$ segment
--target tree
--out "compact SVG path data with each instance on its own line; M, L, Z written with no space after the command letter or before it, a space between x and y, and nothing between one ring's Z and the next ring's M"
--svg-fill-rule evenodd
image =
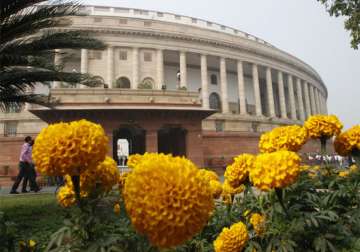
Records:
M55 54L60 54L56 49L102 49L105 47L102 42L93 38L85 31L75 31L67 28L71 23L69 16L79 15L80 4L65 0L52 1L42 0L0 0L0 110L6 110L10 108L20 108L25 102L50 106L52 103L48 96L36 94L32 91L37 83L46 84L53 81L60 81L72 84L79 83L86 85L94 85L99 81L86 74L71 72L64 72L61 66L55 65L54 60ZM67 57L63 51L61 57Z
M338 16L343 16L347 17L345 21L345 29L350 31L352 40L351 39L351 44L352 48L357 49L360 43L360 0L316 0L325 5L327 10L331 16L340 17Z

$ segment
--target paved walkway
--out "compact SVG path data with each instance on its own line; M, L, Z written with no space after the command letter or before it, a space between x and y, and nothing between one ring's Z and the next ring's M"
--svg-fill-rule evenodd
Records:
M36 193L32 192L26 193L20 193L21 190L18 189L19 194L9 194L9 193L11 189L10 187L1 187L0 190L0 197L7 196L12 197L20 195L25 196L23 195L28 195L39 194L39 193L43 194L47 194L51 193L54 194L56 189L56 187L52 186L54 187L42 187L40 191Z

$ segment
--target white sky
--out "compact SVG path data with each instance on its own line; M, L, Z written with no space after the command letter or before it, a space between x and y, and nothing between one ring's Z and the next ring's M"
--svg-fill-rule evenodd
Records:
M351 49L349 33L344 30L343 19L330 17L323 6L315 0L224 0L220 1L208 0L104 0L82 0L83 4L118 6L164 11L201 18L233 27L259 37L279 48L288 52L310 64L320 74L326 85L329 93L328 106L329 112L337 115L343 122L346 128L356 124L360 124L360 51Z

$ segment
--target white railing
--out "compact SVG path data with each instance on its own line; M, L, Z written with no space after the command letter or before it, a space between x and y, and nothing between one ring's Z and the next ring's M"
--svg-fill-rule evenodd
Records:
M150 10L128 8L118 7L96 6L83 6L81 11L89 15L98 16L115 16L129 18L137 18L170 22L194 26L211 30L222 32L233 35L249 39L265 45L273 47L272 45L262 39L247 33L231 27L219 24L218 23L192 17L165 12L154 11Z

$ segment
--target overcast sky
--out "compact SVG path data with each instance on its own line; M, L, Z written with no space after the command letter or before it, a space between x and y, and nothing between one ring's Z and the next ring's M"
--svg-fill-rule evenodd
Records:
M344 123L346 128L356 124L360 124L360 51L351 49L349 33L344 30L343 19L330 17L323 6L315 0L225 0L219 1L205 0L98 0L82 0L84 4L106 5L139 8L169 12L201 18L233 27L259 37L305 61L318 71L327 86L329 94L328 103L329 112L337 115Z

